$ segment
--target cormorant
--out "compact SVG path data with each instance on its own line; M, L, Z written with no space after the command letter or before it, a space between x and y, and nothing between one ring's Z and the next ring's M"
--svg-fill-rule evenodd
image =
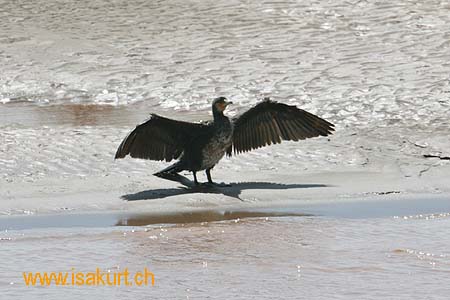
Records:
M169 161L180 158L178 162L154 174L161 177L186 170L193 172L195 184L198 184L196 172L205 169L209 184L213 183L210 172L225 154L229 156L259 148L267 145L281 143L282 139L296 141L319 136L326 136L334 132L334 125L319 117L296 107L273 101L267 98L238 117L231 120L223 114L227 106L231 103L224 96L214 99L212 106L213 120L208 122L198 123L193 123L175 120L152 114L148 120L138 126L126 136L120 145L115 155L115 159L125 157L128 153L131 157L162 161Z

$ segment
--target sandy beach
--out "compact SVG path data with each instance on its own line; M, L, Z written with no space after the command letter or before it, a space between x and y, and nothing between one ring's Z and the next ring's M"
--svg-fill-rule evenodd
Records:
M450 271L449 233L450 217L450 50L450 5L440 1L358 2L288 1L205 1L92 1L64 2L53 1L9 2L0 4L0 204L0 288L5 299L99 299L275 299L447 299L450 291L447 278ZM337 125L334 135L272 146L222 160L212 171L213 179L231 186L192 187L192 175L183 171L176 182L152 176L169 163L128 158L114 161L114 152L127 133L153 113L185 121L211 120L211 99L224 95L235 103L226 114L236 117L266 97L307 110ZM153 271L156 286L26 286L22 272L119 271L127 268L134 272L147 267ZM199 181L206 181L205 174L199 174Z
M55 125L53 120L24 120L21 125L5 125L2 130L3 152L9 154L3 160L0 210L3 215L70 213L112 211L164 213L210 209L219 211L241 209L278 208L287 206L304 207L306 213L311 213L315 205L334 205L338 203L379 201L384 204L406 199L429 199L448 198L450 191L447 179L450 170L446 152L446 132L442 125L434 130L432 135L426 130L411 130L393 126L359 130L338 127L336 132L332 137L307 140L298 143L290 142L223 159L213 171L214 178L231 186L212 189L193 189L189 186L192 176L188 171L181 174L188 183L165 180L151 175L168 163L131 159L113 160L114 153L121 140L133 126L114 126L110 123L129 123L133 117L129 107L106 109L81 108L81 116L91 121L97 114L99 119L88 125L84 125L85 120L76 120L74 105L33 108L27 107L26 112L31 115L41 114L59 116L61 125ZM174 118L195 119L208 118L207 112L189 115L173 112ZM386 209L379 216L392 216L397 214ZM418 210L414 213L436 212L431 205L426 211ZM326 210L320 215L334 215L333 209ZM11 109L7 118L19 118ZM206 181L206 177L201 173L199 181ZM135 118L139 119L141 112L138 108ZM19 105L15 110L20 115L22 109Z

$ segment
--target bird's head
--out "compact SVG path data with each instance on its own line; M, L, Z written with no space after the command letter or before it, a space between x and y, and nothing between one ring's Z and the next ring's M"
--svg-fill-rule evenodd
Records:
M217 97L219 98L215 98L212 105L213 112L223 113L227 106L231 104L232 104L232 102L227 100L225 97Z

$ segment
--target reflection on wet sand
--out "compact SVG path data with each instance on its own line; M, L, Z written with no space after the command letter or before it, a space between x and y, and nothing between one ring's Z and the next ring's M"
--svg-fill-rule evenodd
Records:
M85 105L78 105L68 105L58 106L52 111L52 115L55 119L54 121L60 124L64 122L70 122L72 126L92 126L97 125L107 119L111 119L120 112L116 108L112 106L104 105L95 105L91 104Z
M20 216L9 217L4 216L0 217L0 230L19 230L43 228L71 228L75 227L94 228L117 226L141 226L159 224L197 223L250 218L278 217L295 216L309 216L310 214L303 213L298 209L287 209L283 210L277 209L255 209L251 210L237 210L233 211L215 210L205 210L184 212L152 213L139 213L133 212L121 213L115 212L72 214L50 214L52 215Z
M207 114L202 112L194 112L184 113L174 117L172 113L157 107L150 107L143 103L139 103L132 105L120 106L89 104L81 104L49 105L39 106L26 103L14 103L16 104L3 105L0 111L0 126L15 124L17 125L34 127L39 126L65 125L77 127L80 126L130 126L135 125L143 121L148 117L150 113L154 113L192 121L209 118Z
M129 110L129 108L123 107L116 107L105 105L81 104L54 105L42 106L30 105L21 103L12 105L4 106L0 112L0 126L9 125L13 124L30 127L60 125L81 126L90 126L111 124L113 120L117 119L123 122L132 118L133 114L128 113L124 114L124 110Z
M150 214L129 216L119 220L115 225L118 226L142 226L156 224L177 224L192 223L209 222L240 219L249 218L280 217L295 216L311 216L310 214L306 214L293 212L261 211L225 211L203 210L205 211L183 212L168 214Z

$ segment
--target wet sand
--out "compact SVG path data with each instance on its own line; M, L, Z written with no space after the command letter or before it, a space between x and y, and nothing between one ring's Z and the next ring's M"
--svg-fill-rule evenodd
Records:
M310 217L337 217L353 219L382 218L395 217L393 218L426 215L446 215L442 212L450 211L450 202L448 196L429 195L425 196L411 195L407 197L372 198L363 200L355 199L348 201L335 201L297 205L285 205L260 208L256 207L240 208L237 204L235 210L205 209L199 208L190 210L186 209L178 211L158 213L133 211L114 211L75 213L70 212L54 214L0 216L0 230L6 231L45 228L71 228L75 227L100 228L115 226L132 226L165 225L212 222L253 218Z
M414 132L416 138L427 139L428 143L404 143L402 129L390 130L391 136L386 138L385 128L372 130L368 133L340 130L329 139L316 139L299 143L286 143L222 161L214 170L212 178L232 186L193 188L190 174L175 182L150 175L167 164L130 159L113 161L114 150L131 126L127 124L147 112L130 108L54 107L24 108L25 112L43 116L35 119L21 117L21 108L8 111L9 124L2 127L0 134L5 142L0 150L9 156L1 158L0 207L0 243L3 257L0 284L2 295L10 299L76 299L81 296L88 299L111 298L201 299L208 297L215 299L273 299L273 294L282 299L384 299L389 298L402 299L421 298L446 299L449 291L444 283L449 270L448 234L450 199L447 181L449 170L447 160L422 156L445 146L438 133L431 137L424 131ZM93 272L97 267L106 272L129 270L136 273L147 266L156 276L156 287L26 287L21 272L69 272L74 269L81 272ZM190 117L176 111L175 117L186 118L208 117L207 112L197 112ZM49 112L58 118L44 119Z
M12 299L60 299L62 294L68 299L104 297L119 299L123 297L169 299L179 298L186 299L210 297L218 299L241 298L273 299L273 294L282 299L298 298L303 299L356 299L360 298L381 299L392 298L399 299L422 298L445 299L449 289L445 283L450 265L449 240L447 232L450 218L447 213L393 218L375 218L353 219L311 216L287 217L259 217L196 223L181 223L176 225L119 227L49 228L4 231L0 233L3 260L0 281L3 296ZM98 267L105 272L123 271L127 267L133 273L147 267L155 274L156 282L154 287L27 287L22 283L21 272L27 271L70 272L73 267L76 271L91 272Z

